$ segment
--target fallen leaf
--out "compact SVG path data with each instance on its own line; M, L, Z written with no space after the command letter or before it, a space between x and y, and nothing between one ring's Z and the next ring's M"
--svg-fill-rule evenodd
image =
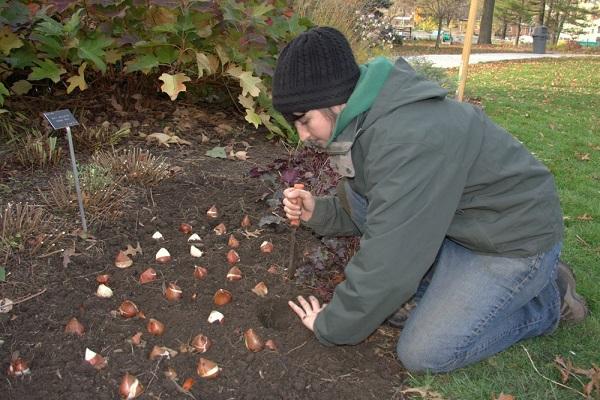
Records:
M157 141L159 145L162 145L166 147L170 147L169 144L191 145L191 142L182 139L175 135L168 135L164 133L158 132L146 136L146 141L149 142L153 141Z
M258 226L261 227L265 225L272 224L277 224L277 225L281 224L284 220L284 219L277 215L271 214L272 215L267 215L262 217L258 223Z
M11 311L13 307L14 302L11 299L7 298L2 298L4 299L0 299L0 313L7 313Z
M502 393L501 393L497 399L495 400L515 400L515 398L514 396Z
M126 254L130 256L134 256L138 254L143 254L142 248L141 247L139 242L138 240L136 247L134 247L130 244L127 244L127 249L123 252Z
M589 161L590 159L590 154L588 153L576 153L578 159L582 161Z
M225 152L225 147L216 146L210 150L206 151L205 155L209 156L209 157L226 159L227 157L226 150Z
M258 238L263 231L262 229L257 229L253 231L245 230L241 233L248 239L253 238Z
M63 267L66 268L71 261L70 258L74 256L79 255L79 253L76 253L75 247L74 246L64 250L63 255Z
M586 213L583 214L576 217L578 221L592 221L593 219L594 218L590 215Z
M441 394L431 390L427 387L419 387L415 388L411 388L405 389L400 391L400 393L405 394L414 394L419 395L422 399L427 400L444 400Z
M239 160L246 160L248 159L247 152L245 151L238 151L234 153L235 158Z
M85 80L84 71L87 66L87 62L83 62L78 70L78 75L75 75L67 79L69 85L67 89L67 94L71 93L74 89L78 87L80 91L87 90L88 86Z
M111 104L116 111L121 112L123 111L123 107L121 106L113 95L112 97L111 95L110 102Z

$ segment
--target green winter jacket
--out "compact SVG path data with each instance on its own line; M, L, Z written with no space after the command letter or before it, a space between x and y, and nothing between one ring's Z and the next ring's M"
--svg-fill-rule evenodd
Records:
M553 178L550 172L507 132L495 124L478 108L446 98L447 92L436 84L421 77L402 59L398 59L369 109L352 118L328 147L334 168L348 179L352 189L368 200L366 224L359 226L353 221L337 197L317 198L313 217L305 224L321 235L361 235L360 248L345 268L346 280L337 286L331 302L318 316L315 323L315 335L324 344L356 344L363 340L415 293L421 279L432 264L445 237L479 253L518 257L530 256L549 249L562 239L562 216ZM346 108L355 109L351 97Z

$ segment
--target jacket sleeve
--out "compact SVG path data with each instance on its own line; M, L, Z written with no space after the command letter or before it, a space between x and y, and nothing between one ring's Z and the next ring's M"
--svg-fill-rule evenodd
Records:
M460 167L460 160L446 156L442 149L421 143L380 143L376 148L372 148L365 162L366 194L369 201L366 223L359 250L345 268L346 280L337 286L330 304L318 315L315 324L315 334L322 344L356 344L363 340L415 293L420 281L433 262L453 217L463 189L466 173Z
M349 215L341 205L337 196L330 196L326 197L319 197L315 199L315 207L312 218L304 224L312 229L318 234L324 236L357 236L361 234Z

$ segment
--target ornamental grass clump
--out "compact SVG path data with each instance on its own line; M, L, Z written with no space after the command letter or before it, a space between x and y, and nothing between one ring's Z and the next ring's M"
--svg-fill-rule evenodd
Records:
M0 207L0 257L5 260L17 252L27 251L31 254L35 253L43 244L46 237L50 229L51 220L51 216L44 207L37 205L24 204L25 203L8 203L7 205Z
M152 155L148 150L143 150L139 148L128 148L117 151L107 152L105 151L94 154L92 160L95 164L110 170L115 177L122 178L124 183L137 185L145 187L154 186L170 176L170 166L165 157Z

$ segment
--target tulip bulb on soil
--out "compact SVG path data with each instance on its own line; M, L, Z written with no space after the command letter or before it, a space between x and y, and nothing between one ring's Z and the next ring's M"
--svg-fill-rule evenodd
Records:
M96 295L101 298L108 298L112 297L113 293L112 289L111 289L107 286L103 284L100 284L97 289Z
M139 280L141 284L143 284L151 282L155 280L156 280L157 275L156 271L152 268L151 267L147 269L140 275L140 276Z
M119 314L125 318L131 318L136 316L139 312L139 310L136 304L129 300L125 300L120 305L118 310Z
M157 231L152 235L152 239L159 240L160 240L164 239L163 235L158 231Z
M193 347L194 351L201 353L205 353L211 347L212 343L210 339L206 336L202 334L199 334L192 339L191 346Z
M242 279L242 275L241 271L238 267L234 266L228 272L226 276L226 279L230 281L237 281Z
M115 266L122 269L130 267L133 263L133 261L125 252L121 251L119 251L115 259Z
M165 357L169 359L176 356L178 352L174 350L167 347L155 345L151 351L149 355L149 360L154 360L161 357Z
M225 234L226 232L226 226L222 223L218 224L213 230L215 233L215 234L219 236Z
M268 289L265 283L261 281L251 290L260 297L265 297L268 293Z
M99 354L96 353L88 348L86 348L84 358L86 362L87 362L96 369L99 370L107 366L107 362L105 358Z
M171 301L177 301L181 299L182 295L182 291L180 287L174 283L169 283L166 289L164 294L167 299Z
M143 393L143 388L138 379L134 376L128 373L126 373L122 380L119 388L119 392L122 399L129 400L133 399L139 396Z
M101 274L96 277L96 282L99 284L106 284L108 283L110 279L110 275L108 274Z
M216 322L222 324L224 320L224 316L221 312L214 310L209 314L207 321L212 324Z
M30 374L31 372L26 361L19 357L16 357L12 359L8 369L8 375L13 376L22 376Z
M231 249L230 249L227 254L226 259L227 257L227 261L230 265L234 265L240 261L240 258L238 254L235 250Z
M276 344L273 339L268 339L265 343L265 348L266 348L272 351L277 351L278 349L278 348Z
M155 336L160 336L164 333L165 327L163 323L155 319L151 318L150 318L147 325L147 329L149 333Z
M164 248L160 248L157 253L155 257L156 261L160 263L167 263L171 261L171 256L167 249Z
M244 333L244 339L247 349L253 352L258 352L262 350L264 346L263 342L256 332L251 328Z
M200 280L204 279L207 275L208 272L206 268L202 266L195 266L194 269L194 277L199 280Z
M203 252L195 246L193 245L191 245L190 250L190 255L193 257L199 258L200 257L203 255Z
M266 253L271 253L273 250L273 246L272 242L268 241L264 241L260 246L260 248L261 252Z
M200 358L197 367L197 372L200 377L207 379L212 379L216 378L219 374L220 370L217 364L210 360L204 358Z
M228 246L231 248L238 248L240 244L233 234L232 233L229 237L228 242Z
M216 206L214 204L206 213L209 218L214 219L218 218L218 211Z
M190 234L192 231L192 226L189 224L185 223L181 223L179 229L179 231L185 234Z
M219 289L215 294L213 299L215 304L219 306L227 304L232 301L232 294L228 291L224 289Z
M251 222L249 217L248 215L244 215L243 220L242 218L241 224L240 224L242 228L247 228L251 226Z
M190 377L186 379L182 385L182 389L187 392L189 392L195 382L193 378Z
M85 329L83 325L76 319L78 318L72 317L68 322L65 328L64 332L70 334L74 334L78 336L83 336L85 331Z
M189 237L187 241L190 242L200 242L201 240L201 238L196 232Z

